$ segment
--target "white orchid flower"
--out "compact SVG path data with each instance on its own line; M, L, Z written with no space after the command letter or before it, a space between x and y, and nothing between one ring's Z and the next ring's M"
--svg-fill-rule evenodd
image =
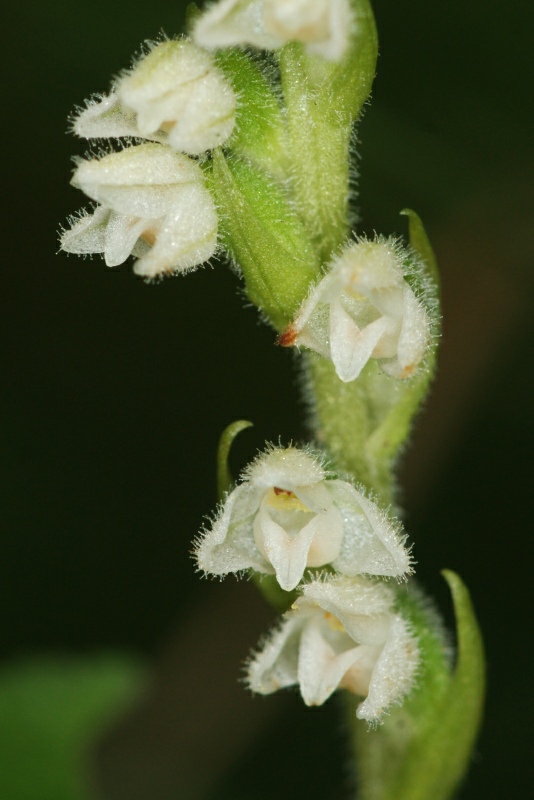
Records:
M309 55L318 55L330 61L340 61L346 51L353 23L349 0L221 0L206 11L198 20L192 36L199 45L209 48L217 48L235 45L251 45L265 49L276 49L291 41L303 42Z
M372 241L360 240L348 246L341 254L333 259L330 270L312 291L301 307L294 321L278 340L283 346L302 345L333 361L338 377L345 382L355 380L370 358L379 359L383 370L399 379L410 377L422 360L430 341L430 321L426 310L405 279L403 265L404 256L398 244L393 240Z
M183 39L162 42L137 63L135 67L118 81L112 93L89 105L74 120L73 131L83 138L101 138L131 136L165 143L177 150L192 155L198 155L223 144L230 136L235 125L236 99L231 85L215 64L210 53L188 41Z
M262 694L270 694L282 688L298 684L304 702L309 706L321 705L340 687L366 699L357 707L357 717L371 722L378 721L389 707L402 701L413 684L419 661L418 646L405 621L394 609L392 591L383 583L373 583L365 579L337 576L327 580L318 580L302 586L302 594L283 618L282 624L274 631L248 665L248 684L253 691Z
M410 556L398 527L371 501L349 483L338 479L329 480L320 460L307 451L292 447L271 449L261 455L246 470L243 482L228 495L210 531L205 531L197 543L195 552L199 568L207 573L219 575L250 569L263 573L274 574L281 588L287 591L293 590L301 580L306 569L331 564L334 569L346 575L368 574L399 577L410 573Z
M131 254L140 257L133 268L137 275L151 277L194 268L213 256L217 243L217 215L212 197L205 186L202 170L194 160L163 145L147 143L96 159L79 162L71 183L101 205L90 215L84 215L75 221L71 229L63 232L60 242L64 251L78 254L103 253L107 266L119 265Z

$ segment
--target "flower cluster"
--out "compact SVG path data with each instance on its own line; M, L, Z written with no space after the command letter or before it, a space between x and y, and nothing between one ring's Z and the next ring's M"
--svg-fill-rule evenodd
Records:
M130 71L120 78L109 95L89 104L74 120L73 129L79 136L90 139L126 138L124 150L79 162L71 182L99 204L91 214L83 213L61 237L61 248L67 252L80 254L103 253L107 266L121 264L131 253L139 258L134 267L135 273L150 278L196 267L213 256L216 250L218 221L214 200L206 187L202 168L194 157L225 142L231 136L235 123L236 101L234 91L207 51L184 39L161 42ZM131 138L149 142L130 145Z
M410 686L417 664L417 646L405 622L395 610L392 590L362 575L404 577L411 573L411 561L400 526L389 518L378 506L350 483L334 477L311 451L293 447L267 449L247 469L240 484L228 495L214 523L196 542L195 555L199 569L214 576L251 569L259 573L274 574L282 590L289 591L299 588L301 594L284 621L249 665L248 680L252 690L265 694L296 683L307 705L322 704L338 686L368 697L357 712L363 718L376 721L390 704L399 701ZM313 582L300 584L309 569L324 567L328 571Z

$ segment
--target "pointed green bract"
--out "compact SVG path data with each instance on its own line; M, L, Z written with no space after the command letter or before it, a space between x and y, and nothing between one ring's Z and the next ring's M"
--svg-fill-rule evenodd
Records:
M399 605L417 635L421 653L421 666L416 686L402 707L393 711L378 729L370 730L360 722L355 722L355 744L358 761L360 799L365 800L449 800L464 774L479 726L484 689L484 654L479 630L467 589L455 572L445 571L444 575L452 592L457 626L457 658L455 668L451 671L441 631L441 623L424 598L416 593L399 596Z
M247 293L252 302L260 309L275 328L279 330L286 326L307 293L310 284L319 273L319 266L314 251L304 228L282 189L269 180L263 172L238 159L226 158L220 149L213 153L213 185L217 200L221 219L222 238L226 248L243 272Z
M279 101L270 82L255 60L247 53L237 48L223 49L215 54L215 61L230 81L238 99L236 126L231 138L225 147L246 158L278 179L285 180L288 174L287 141L286 126Z
M354 30L348 50L338 64L307 55L302 44L293 42L279 50L279 63L289 130L289 153L291 161L293 187L297 208L302 217L323 261L327 261L331 255L344 241L349 233L348 216L350 165L349 155L352 126L369 94L375 73L378 44L373 14L368 0L352 0L351 5L355 20Z
M227 426L221 435L219 442L217 454L217 495L219 501L223 500L226 493L230 492L234 484L234 480L231 473L228 462L229 454L234 440L241 431L253 426L252 422L245 420L238 420Z

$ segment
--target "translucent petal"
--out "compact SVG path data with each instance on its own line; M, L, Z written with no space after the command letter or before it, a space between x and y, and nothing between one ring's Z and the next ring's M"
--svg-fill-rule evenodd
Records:
M410 633L404 620L399 616L393 616L390 621L390 625L386 641L373 670L366 700L357 708L357 717L371 721L380 718L386 709L393 704L400 702L412 686L419 662L419 652L416 641Z
M252 522L238 524L234 522L234 508L238 506L246 490L245 486L239 486L227 497L220 514L210 530L204 533L197 543L195 551L198 568L212 575L220 575L252 568L262 572L272 572L272 569L262 556L255 543L252 534Z
M293 614L285 617L281 626L273 631L270 637L266 639L260 652L258 652L248 665L247 681L252 691L262 694L269 694L282 688L296 684L298 680L298 670L300 635L305 620L304 616Z
M399 533L399 529L377 505L368 499L347 482L337 480L330 482L330 492L343 517L344 525L344 534L339 555L333 565L340 573L351 576L364 573L376 575L395 576L399 577L410 572L410 555L404 544L404 537Z
M99 138L118 138L126 136L135 137L139 135L135 114L124 109L121 105L117 94L113 93L111 95L102 97L101 101L93 102L78 114L73 125L74 132L79 136L86 139Z
M85 214L78 219L69 230L63 232L60 238L60 243L61 249L68 253L81 254L103 253L105 249L106 235L106 230L111 212L99 206L92 214Z
M321 462L314 456L305 450L291 447L287 448L274 448L263 453L249 466L244 475L254 486L263 488L278 487L292 491L299 487L309 486L325 479L325 472Z
M190 269L200 265L213 256L217 247L217 237L218 219L212 196L203 185L194 184L189 186L182 186L176 201L163 220L156 240L151 250L134 265L134 273L151 278L157 276Z

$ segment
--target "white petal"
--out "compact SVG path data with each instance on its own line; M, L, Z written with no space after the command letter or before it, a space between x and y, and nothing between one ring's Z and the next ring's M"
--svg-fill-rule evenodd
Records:
M412 686L419 662L419 653L417 643L413 636L409 633L405 621L399 616L394 616L391 620L387 639L375 666L371 677L367 699L357 708L357 717L371 721L378 719L388 707L401 701Z
M348 44L351 27L352 18L347 0L265 0L265 30L285 42L294 40L305 43L310 54L318 55L333 61L339 61L345 52Z
M282 688L296 684L298 680L298 667L300 635L305 618L294 614L288 614L285 618L280 628L276 629L266 641L262 649L248 665L248 683L252 691L262 694L269 694Z
M120 213L130 216L154 218L163 216L172 206L180 195L181 189L188 184L203 184L203 174L198 164L186 156L178 153L163 145L149 143L127 148L119 152L107 155L102 158L81 162L74 173L72 184L81 189L91 198Z
M338 376L342 381L347 382L356 379L367 362L383 336L388 330L389 324L387 318L381 317L360 330L354 321L344 309L340 301L330 304L330 353Z
M342 622L349 636L358 643L369 645L382 645L385 641L389 627L389 618L393 604L393 593L384 583L373 583L361 577L351 578L337 576L329 580L317 580L303 586L302 593L304 602L313 603L328 611Z
M156 221L149 221L135 217L129 217L111 212L106 230L104 255L107 266L115 266L124 262L133 251L138 239L149 226L157 224Z
M240 516L235 510L243 500L247 503L246 492L246 487L239 486L227 497L221 513L214 523L210 531L205 532L197 543L195 551L196 560L199 568L209 574L220 575L252 568L262 572L273 572L259 551L254 541L252 533L252 518L248 521L241 519L236 525L235 518Z
M399 577L410 572L410 555L397 528L386 515L371 501L347 482L341 481L330 481L330 488L333 498L343 517L344 523L344 533L340 552L333 565L342 574L353 576L363 573Z
M413 372L423 358L430 339L430 323L427 313L422 305L417 299L410 287L406 284L404 290L404 311L400 333L397 346L397 357L396 364L391 367L384 365L384 370L400 378L408 377Z
M325 479L325 472L320 461L308 452L294 447L287 448L275 448L262 453L246 470L243 476L256 487L266 488L277 487L292 491L301 486L309 486Z
M171 117L176 122L169 131L168 140L169 144L179 150L193 155L197 155L221 145L229 138L234 128L236 104L234 92L224 77L213 70L197 82L194 91L189 92L184 105L182 114Z
M127 111L121 105L117 94L113 93L109 96L105 96L98 102L93 102L77 115L73 125L74 132L79 136L86 139L99 138L118 138L126 136L134 137L139 136L135 114Z
M68 253L81 254L103 253L105 249L106 234L106 230L110 215L110 211L99 206L92 214L85 214L78 219L69 230L63 232L60 238L60 243L61 249Z
M203 13L196 23L193 32L193 39L200 45L209 49L247 44L266 49L275 49L283 43L279 38L265 31L263 18L264 0L222 0Z
M311 618L303 628L300 643L298 663L298 679L301 693L305 703L309 706L320 705L326 701L336 689L347 671L357 658L359 647L355 646L347 650L337 653L322 634L322 614L317 614L315 618Z
M212 196L202 184L193 184L188 186L182 186L176 196L174 204L165 217L152 249L134 265L134 273L151 278L156 276L190 269L202 264L214 255L217 245L218 218Z
M316 532L318 516L316 516L292 538L288 535L284 529L273 520L264 508L261 508L255 523L256 541L261 537L261 546L269 561L273 565L279 585L286 591L291 591L297 586L301 579L307 564L308 554L312 540Z
M137 113L137 125L144 136L154 135L160 128L168 132L167 142L174 148L193 155L199 154L222 144L231 135L235 122L236 101L232 87L223 74L215 65L212 57L208 52L185 40L162 42L138 64L131 73L120 82L118 92L124 105Z

